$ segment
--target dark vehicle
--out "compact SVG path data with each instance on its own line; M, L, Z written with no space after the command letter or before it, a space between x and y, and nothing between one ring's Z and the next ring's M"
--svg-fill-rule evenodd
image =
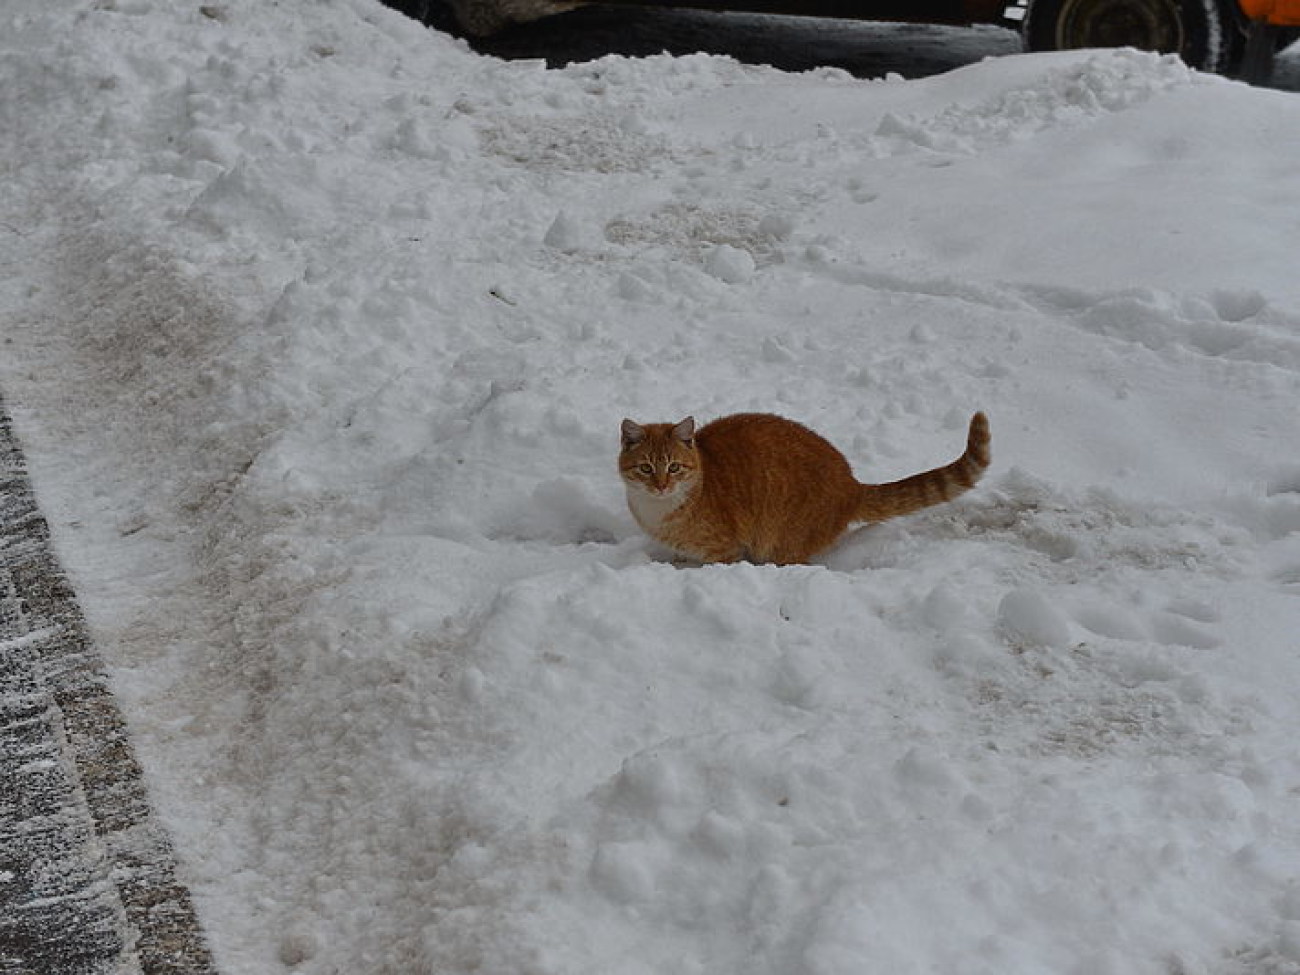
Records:
M604 4L702 9L874 21L959 25L992 24L1019 26L1027 50L1040 51L1123 46L1179 55L1188 65L1202 70L1230 74L1244 71L1254 76L1266 71L1273 52L1300 36L1300 0L599 0ZM447 12L464 34L484 38L515 24L535 20L583 6L583 0L392 0L389 5L425 22L445 20Z

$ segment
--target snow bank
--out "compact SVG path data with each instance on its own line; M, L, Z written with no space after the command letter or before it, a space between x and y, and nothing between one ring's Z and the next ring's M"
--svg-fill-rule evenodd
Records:
M1178 62L1126 51L995 60L922 82L855 82L834 71L796 77L715 58L609 59L560 71L479 58L371 3L45 4L11 3L0 68L6 173L3 379L51 513L225 970L328 972L1300 972L1300 766L1296 753L1300 555L1294 407L1300 388L1300 294L1292 267L1300 102L1188 72ZM996 474L960 503L853 534L814 567L673 567L648 548L624 510L613 461L619 421L775 409L811 424L846 450L864 479L888 479L950 459L972 408L991 413Z

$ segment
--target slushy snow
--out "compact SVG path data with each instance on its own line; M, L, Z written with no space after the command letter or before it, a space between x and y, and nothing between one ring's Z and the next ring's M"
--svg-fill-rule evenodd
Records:
M1277 975L1300 972L1300 282L1300 99L1190 72L1176 60L1124 50L1000 58L922 81L856 80L834 69L794 75L708 56L602 60L558 70L485 58L368 0L8 2L0 35L0 379L64 560L74 577L223 972L842 975L878 972ZM615 469L619 423L773 410L809 424L845 450L862 480L889 480L953 459L975 408L989 411L995 465L980 488L952 504L852 533L810 567L673 565L635 529Z

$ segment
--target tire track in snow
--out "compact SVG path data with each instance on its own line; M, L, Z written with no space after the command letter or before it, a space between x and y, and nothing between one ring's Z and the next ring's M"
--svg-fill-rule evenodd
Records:
M0 973L122 973L204 975L215 970L186 889L178 882L171 843L153 815L122 717L108 687L104 665L90 641L76 600L51 551L48 525L37 509L20 450L0 399Z

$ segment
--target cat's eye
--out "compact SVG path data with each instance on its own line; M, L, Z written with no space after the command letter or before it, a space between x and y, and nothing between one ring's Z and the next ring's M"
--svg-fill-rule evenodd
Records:
M681 472L683 466L679 463L674 462L669 464L667 470L669 474L676 474Z
M640 464L638 470L643 474L650 475L654 473L654 467L650 464Z

